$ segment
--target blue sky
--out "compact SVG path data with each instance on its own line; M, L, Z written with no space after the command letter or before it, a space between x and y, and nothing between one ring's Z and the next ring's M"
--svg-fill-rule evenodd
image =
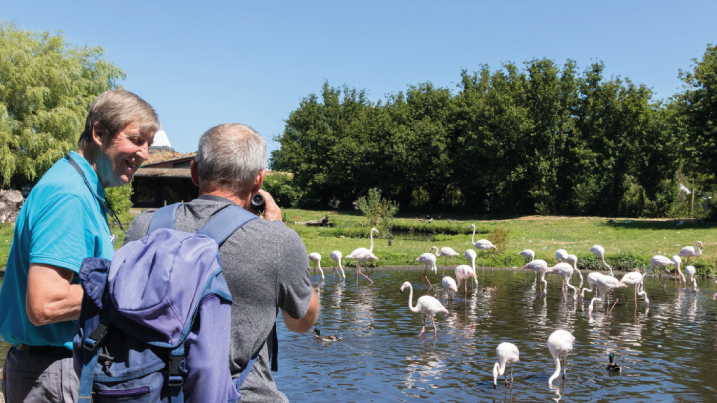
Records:
M270 151L279 147L272 139L283 132L285 119L310 93L319 93L324 82L366 90L373 101L426 81L455 91L461 70L476 71L484 63L497 70L503 62L521 63L536 58L549 58L561 65L568 59L576 60L580 72L594 61L604 61L608 76L620 76L653 88L656 98L667 98L681 89L677 70L691 68L693 58L701 58L708 43L717 43L717 1L610 1L592 2L558 1L364 1L190 2L174 1L68 2L24 0L4 3L0 18L30 30L55 32L62 30L68 41L76 45L104 46L106 59L123 68L129 75L122 85L153 104L175 149L182 152L195 151L199 135L218 123L237 122L249 124L266 138Z

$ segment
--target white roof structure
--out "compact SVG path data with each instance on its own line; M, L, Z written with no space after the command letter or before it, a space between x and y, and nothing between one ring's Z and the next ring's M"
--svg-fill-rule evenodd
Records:
M166 133L160 125L160 129L156 132L155 131L154 139L152 145L152 147L166 147L170 148L172 147L169 141Z

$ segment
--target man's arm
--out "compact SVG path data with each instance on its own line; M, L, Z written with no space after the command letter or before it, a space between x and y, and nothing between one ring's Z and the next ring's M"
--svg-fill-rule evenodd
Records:
M300 333L304 333L311 329L314 325L318 317L320 310L320 306L318 296L315 290L312 287L312 297L305 315L299 319L292 318L289 314L282 310L282 315L287 328L293 332Z
M79 316L83 294L83 290L79 284L70 284L75 274L72 270L56 266L44 264L30 264L28 275L26 301L26 308L29 319L35 326L39 326L63 321L76 320Z

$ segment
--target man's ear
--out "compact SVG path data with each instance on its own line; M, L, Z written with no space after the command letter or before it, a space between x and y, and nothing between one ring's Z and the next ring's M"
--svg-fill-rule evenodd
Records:
M261 170L257 176L254 185L252 186L251 193L252 194L258 193L261 188L262 187L266 172L266 170Z
M191 161L190 162L190 169L192 182L193 182L195 186L199 187L198 165L195 160L193 160Z
M92 127L92 141L101 148L103 144L102 142L103 140L102 134L104 133L104 129L102 127L99 122L94 122L93 126Z

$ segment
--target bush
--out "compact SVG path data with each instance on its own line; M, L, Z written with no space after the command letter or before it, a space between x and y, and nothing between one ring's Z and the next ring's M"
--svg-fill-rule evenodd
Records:
M131 196L133 192L131 182L128 184L123 186L108 188L106 191L105 199L114 212L120 217L126 217L133 205L131 200ZM109 220L110 224L113 220Z
M368 195L358 199L357 204L362 213L366 218L370 225L374 225L378 226L387 224L388 220L395 216L399 208L398 203L386 200L381 198L381 191L376 188L368 190Z
M289 175L278 173L273 173L265 176L262 188L273 196L274 199L278 206L284 208L294 208L298 206L299 199L301 198L301 192L293 186L292 179Z

